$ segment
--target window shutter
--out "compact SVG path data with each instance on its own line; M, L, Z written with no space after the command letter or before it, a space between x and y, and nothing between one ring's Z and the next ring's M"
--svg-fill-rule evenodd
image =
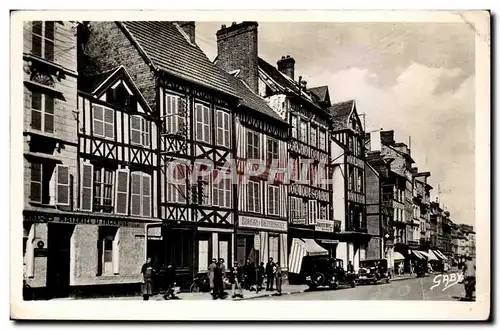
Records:
M81 203L80 208L85 211L92 211L93 189L93 164L84 163L82 164L81 181Z
M113 268L113 272L115 275L119 274L119 270L120 242L120 228L118 228L115 235L113 242L112 258Z
M128 170L118 170L116 177L116 186L115 209L115 214L128 215L128 192L129 188L128 181L129 175Z
M143 208L142 211L142 215L146 217L150 217L151 215L151 176L149 175L143 174L142 177L142 204Z
M141 144L141 117L139 116L131 116L131 142L137 144Z
M200 141L203 139L203 124L202 126L203 118L203 108L201 104L196 104L196 138L199 142Z
M57 188L56 195L56 204L61 205L70 205L70 178L69 167L64 165L57 165L57 183L56 190Z
M141 214L141 174L139 173L131 173L131 214L134 215L140 216Z

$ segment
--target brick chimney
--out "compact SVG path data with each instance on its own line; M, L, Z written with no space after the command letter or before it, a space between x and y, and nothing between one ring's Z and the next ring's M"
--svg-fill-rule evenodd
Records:
M394 137L394 131L392 130L388 131L381 131L380 134L381 143L389 145L394 145L395 142Z
M195 22L193 21L174 21L174 23L177 23L182 30L186 33L192 43L196 43L195 34Z
M222 69L228 72L236 70L240 70L239 77L256 93L258 93L258 43L257 39L258 35L258 23L245 21L236 25L234 21L231 26L222 25L220 30L216 32L217 40L217 49L218 53L216 65Z
M286 57L284 56L279 60L277 62L277 66L278 70L292 79L294 79L295 60L289 55L286 55Z

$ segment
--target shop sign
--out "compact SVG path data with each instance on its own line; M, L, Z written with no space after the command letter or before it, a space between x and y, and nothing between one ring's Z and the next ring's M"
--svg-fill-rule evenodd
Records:
M306 219L304 218L294 218L293 220L292 218L292 223L298 225L306 225Z
M256 250L260 250L260 243L261 245L260 238L260 234L256 234L254 237L254 249Z
M318 231L325 232L329 232L333 233L334 231L334 221L328 220L318 219L316 224L315 226L315 230Z
M339 242L339 240L322 239L321 239L319 241L324 244L338 244Z
M144 222L137 222L118 219L111 219L97 218L88 216L66 216L44 215L28 215L24 217L24 221L30 222L43 223L69 224L78 225L93 225L104 226L127 227L132 227L139 228L144 227Z
M47 257L48 253L48 249L46 248L34 248L34 257Z
M287 221L268 219L264 219L255 217L241 216L240 215L238 223L239 227L244 227L260 229L268 231L282 231L286 232L288 228L287 227Z

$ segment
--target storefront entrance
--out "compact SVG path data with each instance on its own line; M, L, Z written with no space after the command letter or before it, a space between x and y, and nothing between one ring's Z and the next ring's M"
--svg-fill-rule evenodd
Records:
M256 242L260 246L258 234L252 233L238 233L236 236L236 258L239 264L244 264L247 259L250 259L250 262L255 262L255 264L259 264L261 261L259 257L259 251L255 248L257 247Z
M58 224L48 224L48 230L47 247L48 251L47 260L47 285L48 293L52 298L65 297L69 296L70 292L70 247L71 237L73 233L74 227L73 225Z
M165 263L167 266L170 262L176 271L176 279L182 289L184 290L188 289L192 281L194 273L194 264L193 260L194 250L194 229L183 229L164 227L163 235L165 244Z

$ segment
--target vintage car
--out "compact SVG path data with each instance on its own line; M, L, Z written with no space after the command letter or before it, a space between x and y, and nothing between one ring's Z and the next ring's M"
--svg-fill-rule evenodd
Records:
M360 261L360 268L358 272L358 284L377 284L381 281L386 281L384 282L389 283L391 279L391 275L388 270L388 266L387 259L369 259Z
M343 260L330 258L325 256L319 257L305 257L303 266L306 282L310 289L315 289L319 287L328 287L335 289L342 285L348 285L352 287L356 287L356 277L354 273L347 273L343 267Z

